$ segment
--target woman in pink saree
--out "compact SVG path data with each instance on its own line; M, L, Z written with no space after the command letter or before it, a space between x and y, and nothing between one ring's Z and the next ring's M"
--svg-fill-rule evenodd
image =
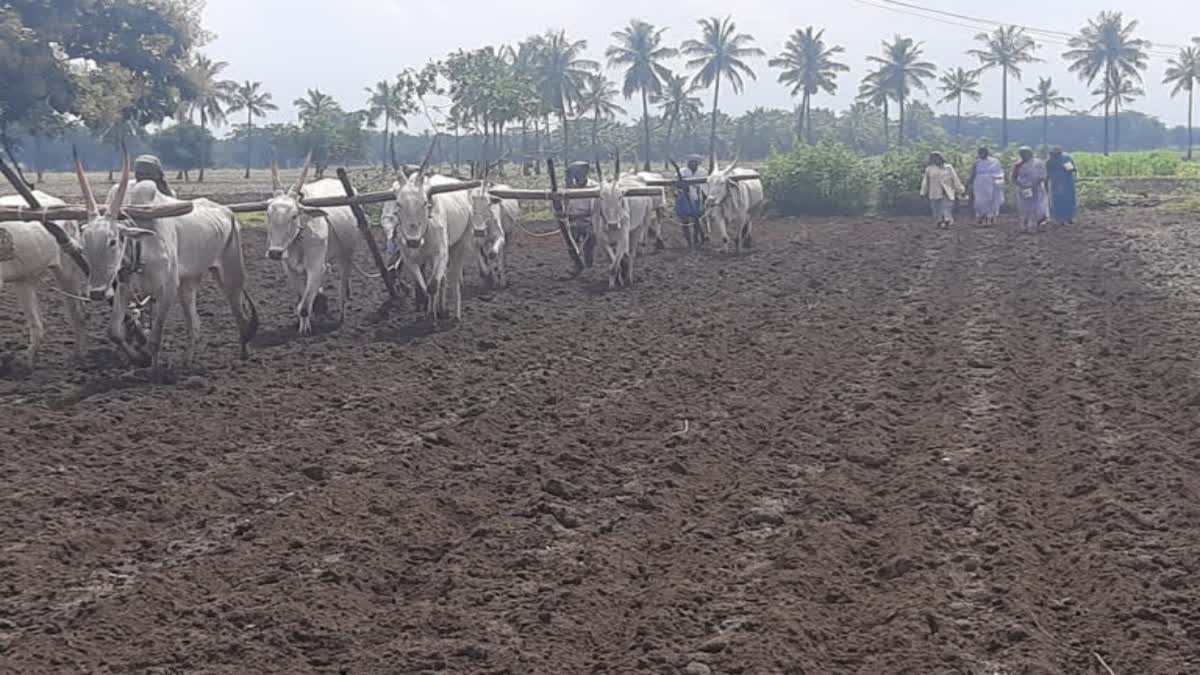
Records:
M974 211L979 224L991 225L995 223L1005 199L1005 172L999 160L990 156L989 148L983 147L978 150L978 158L973 165L968 183L971 187L974 198Z

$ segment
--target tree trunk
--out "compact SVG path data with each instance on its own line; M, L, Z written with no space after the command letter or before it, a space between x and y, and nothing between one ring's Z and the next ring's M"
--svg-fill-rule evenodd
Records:
M1114 152L1120 152L1120 134L1119 101L1114 101L1113 110L1113 138L1114 136L1113 148Z
M814 144L814 139L812 127L813 117L811 107L811 97L806 95L805 104L805 120L806 118L808 144L810 145Z
M675 124L675 114L668 115L668 124L665 141L663 164L664 171L670 167L669 161L673 154L673 150L671 146L673 131Z
M805 140L804 134L805 128L805 109L804 100L803 97L797 108L797 122L796 131L797 141L802 144Z
M1188 90L1188 162L1192 161L1192 116L1193 102L1192 97L1195 93L1195 85L1193 88Z
M883 131L885 147L885 152L890 151L890 140L889 107L886 96L883 101Z
M904 147L904 134L905 112L905 98L901 95L898 99L898 125L898 147Z
M560 107L559 112L562 125L562 135L564 144L563 151L563 166L565 167L570 163L569 154L569 131L567 121L567 114L565 97L560 100Z
M1043 106L1043 151L1048 153L1048 106Z
M205 169L207 162L208 144L204 142L204 134L202 133L201 141L200 162L199 173L197 182L204 183ZM202 108L200 118L202 132L206 131L207 117L205 112Z
M1109 112L1110 108L1109 89L1108 81L1106 76L1105 88L1104 115L1104 127L1103 150L1103 154L1108 157L1109 154Z
M1008 69L1006 65L1002 70L1002 141L1001 150L1007 149L1009 144L1008 138L1007 117L1007 91Z
M719 95L721 79L719 73L715 80L713 104L709 149L709 174L715 170L716 162L715 150L717 131L717 117L719 101Z
M645 152L643 164L643 171L651 171L650 161L651 145L648 106L648 96L644 87L642 90L643 116L644 135L645 145Z
M253 141L253 119L252 110L248 106L247 141L247 150L246 167L244 175L244 179L249 179L250 175L252 159Z
M522 117L521 124L521 138L520 153L521 175L528 175L527 171L528 163L527 157L528 153L528 139L527 135L528 129L528 120Z
M383 168L386 170L388 165L388 152L390 133L390 112L385 108L384 112L385 118L385 128L383 136L383 148L381 154L381 160Z
M957 97L956 112L956 117L955 134L956 138L961 138L961 120L962 96L961 94Z
M593 155L598 157L598 133L600 121L600 112L598 108L593 119L592 140L592 149Z

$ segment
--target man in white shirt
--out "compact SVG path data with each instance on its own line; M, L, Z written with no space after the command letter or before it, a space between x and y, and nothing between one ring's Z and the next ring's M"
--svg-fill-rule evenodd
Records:
M682 185L677 189L676 212L690 246L699 246L706 238L706 233L701 225L704 201L703 186L698 184L686 188ZM703 159L697 155L690 155L687 159L687 166L680 172L683 179L706 177L706 173L700 166Z

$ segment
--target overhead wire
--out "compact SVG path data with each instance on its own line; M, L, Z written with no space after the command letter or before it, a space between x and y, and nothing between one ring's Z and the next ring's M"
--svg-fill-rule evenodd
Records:
M900 0L854 0L857 4L956 27L979 31L1007 26L1015 26L1037 37L1042 42L1070 48L1070 40L1076 36L1066 32L1040 28L990 19L981 18L959 13L929 8ZM1166 49L1156 48L1154 42L1150 41L1151 46L1145 50L1148 56L1159 58L1173 58L1176 54ZM1157 43L1165 47L1176 49L1184 49L1181 45Z

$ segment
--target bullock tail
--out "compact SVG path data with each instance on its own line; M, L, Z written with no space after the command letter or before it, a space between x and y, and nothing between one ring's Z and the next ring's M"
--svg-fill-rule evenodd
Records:
M255 303L247 291L243 289L242 293L243 307L248 310L248 319L241 331L241 343L245 345L252 341L257 334L260 324L259 314Z

